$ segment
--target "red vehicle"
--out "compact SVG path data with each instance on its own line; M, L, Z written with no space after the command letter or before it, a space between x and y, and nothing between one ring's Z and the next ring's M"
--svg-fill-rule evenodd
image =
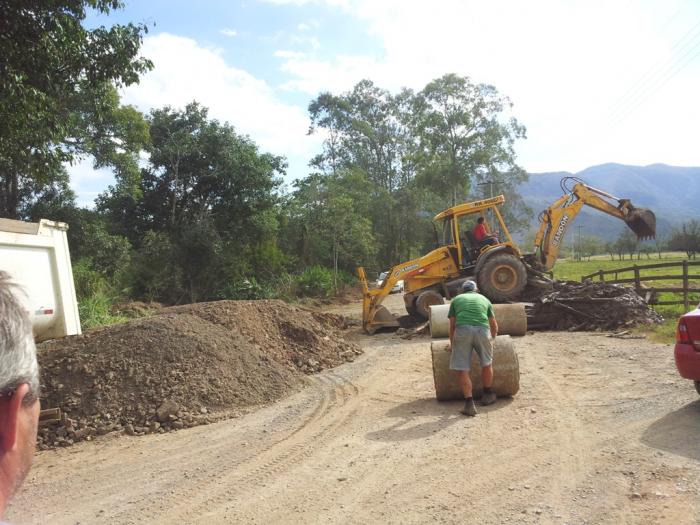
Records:
M676 366L681 377L693 380L697 391L700 395L700 307L680 317L677 327L676 334L676 343L674 353Z

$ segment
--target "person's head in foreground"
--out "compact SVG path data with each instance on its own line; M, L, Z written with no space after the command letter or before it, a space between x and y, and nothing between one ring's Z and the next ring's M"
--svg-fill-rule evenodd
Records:
M477 290L477 286L475 282L471 280L467 280L463 282L462 287L462 292L465 293L472 292L476 292Z
M0 272L0 519L14 493L22 483L31 465L34 453L40 408L39 397L39 372L31 322L27 313L22 307L13 294L12 287L7 274Z

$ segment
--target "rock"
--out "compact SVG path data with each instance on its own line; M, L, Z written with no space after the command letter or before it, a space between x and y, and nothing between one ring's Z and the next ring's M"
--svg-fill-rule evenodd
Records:
M163 422L169 420L173 416L177 417L177 414L179 410L179 406L174 401L170 400L166 400L156 409L156 417L158 421Z
M134 426L130 423L124 427L124 432L128 435L132 436L135 435L135 431Z

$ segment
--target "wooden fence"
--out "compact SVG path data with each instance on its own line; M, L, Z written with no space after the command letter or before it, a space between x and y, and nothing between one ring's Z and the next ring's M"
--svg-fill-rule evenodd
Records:
M687 311L691 302L689 296L691 294L700 294L700 288L690 286L690 281L700 281L700 274L689 274L689 268L700 267L700 261L691 261L685 260L681 262L662 263L645 265L635 265L628 267L611 270L602 270L588 275L582 276L581 280L596 279L613 284L634 284L635 289L642 295L648 292L647 303L657 305L670 305L683 304ZM681 274L665 275L643 275L642 272L652 269L669 268L680 268ZM658 301L654 292L660 293L665 292L683 294L683 300L673 301ZM670 287L666 286L658 287L651 287L643 283L651 281L676 281L681 281L682 286ZM632 272L635 277L627 278L618 278L619 274ZM607 276L615 276L611 279L606 279Z

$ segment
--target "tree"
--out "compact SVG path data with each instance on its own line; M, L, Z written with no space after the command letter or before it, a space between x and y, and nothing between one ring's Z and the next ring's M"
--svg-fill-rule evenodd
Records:
M515 118L503 119L503 112L513 105L492 86L472 83L468 77L448 74L431 82L413 98L411 126L418 145L417 160L425 182L442 195L451 197L451 206L465 199L474 183L481 183L498 178L511 185L527 180L527 173L515 163L514 143L517 139L525 138L525 129Z
M364 79L356 85L352 91L336 96L329 93L321 93L309 106L311 123L309 132L313 133L320 129L326 132L322 153L311 160L311 165L327 176L335 176L342 170L361 171L368 182L367 189L372 205L368 207L366 217L370 219L374 236L377 242L377 254L381 265L392 265L405 258L416 241L412 229L420 199L413 181L413 164L408 160L408 137L403 110L408 91L396 96Z
M372 226L367 214L369 204L366 193L369 184L362 171L342 170L335 175L314 174L301 181L297 181L295 190L286 206L286 211L289 221L287 240L289 250L295 252L302 266L321 265L333 268L337 286L338 270L353 271L356 266L368 263L375 253L375 240L372 233Z
M686 223L682 224L680 229L674 230L671 234L668 242L670 249L675 250L684 251L689 259L694 259L700 250L700 221L693 219Z
M636 237L629 229L625 228L618 237L615 242L615 249L621 260L623 259L625 254L629 254L631 260L634 253L637 251L638 241Z
M599 236L592 235L581 236L578 246L577 246L580 257L585 258L589 261L592 256L600 254L605 251L605 244Z
M55 182L52 176L60 174L60 165L83 155L94 155L98 165L117 163L124 169L122 152L129 150L131 136L121 124L139 120L136 111L119 109L115 87L133 84L152 64L146 59L137 56L146 26L130 24L87 29L82 26L88 8L105 14L122 7L120 0L59 0L52 2L30 0L22 2L3 2L0 25L0 177L0 215L13 218L21 218L21 208L26 205L26 195L33 190L41 191Z
M186 300L193 301L220 298L231 282L267 271L267 260L256 266L257 250L270 251L268 241L275 239L278 226L276 211L278 200L276 192L286 165L283 158L260 152L252 141L237 134L232 126L208 119L208 110L192 102L183 111L167 107L152 111L149 117L149 163L141 172L141 178L136 191L123 191L125 181L121 181L98 198L97 209L106 219L110 233L127 236L139 253L146 248L150 253L161 247L167 251L171 266L178 267L172 278L160 275L159 271L147 268L148 260L137 256L134 265L135 293L169 302ZM171 288L166 290L163 283L168 283Z

